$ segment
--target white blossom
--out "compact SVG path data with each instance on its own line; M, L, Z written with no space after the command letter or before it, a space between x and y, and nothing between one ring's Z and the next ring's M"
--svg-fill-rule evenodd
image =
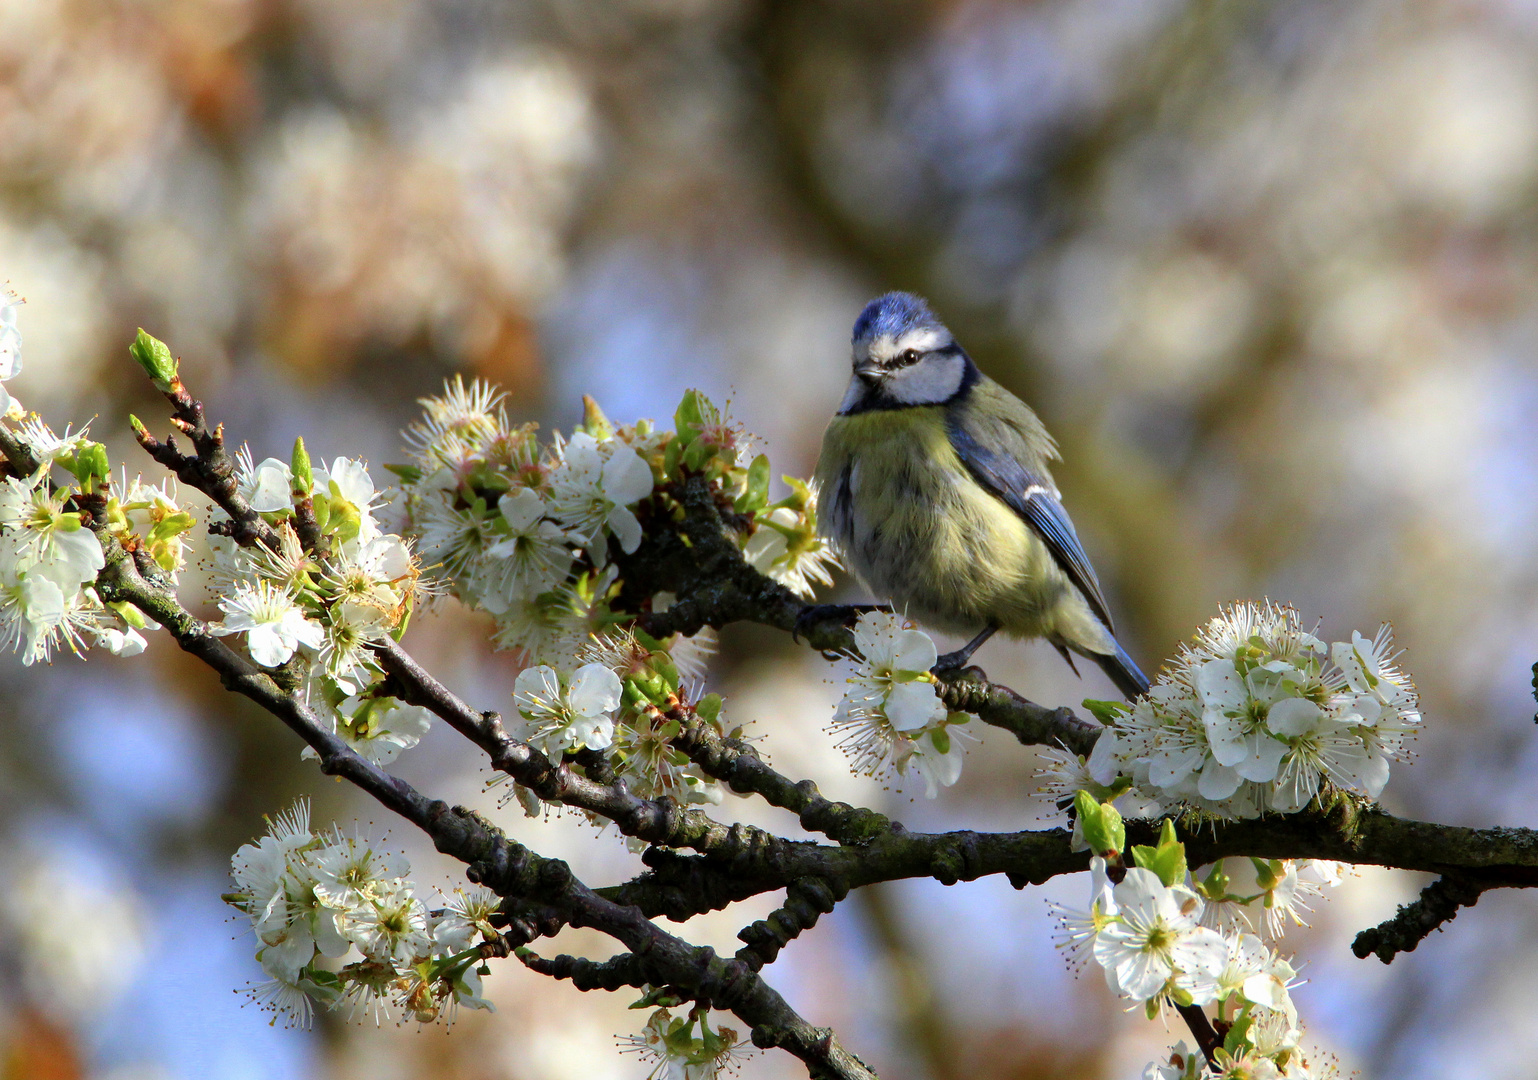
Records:
M612 743L615 728L612 714L620 706L622 685L616 673L602 664L590 663L575 671L568 682L553 668L543 665L521 671L515 682L514 705L531 726L529 740L550 756L558 758L565 750L584 748L604 750Z
M317 951L325 957L339 957L346 953L349 945L337 926L337 913L326 905L315 893L312 869L307 862L290 854L286 861L286 870L279 880L280 890L264 916L254 920L254 928L262 947L256 956L269 976L292 983L299 979L301 971L311 963Z
M1293 669L1279 661L1280 668L1256 667L1246 674L1237 670L1231 659L1208 661L1196 670L1196 687L1203 706L1203 719L1214 757L1219 764L1233 768L1241 779L1267 783L1274 778L1287 746L1276 737L1268 722L1271 706L1286 710L1290 701L1305 709L1318 707L1286 693Z
M419 542L419 550L425 563L430 567L439 566L449 575L458 576L469 573L486 550L496 542L497 535L492 518L477 514L474 508L459 505L455 491L418 492L412 499L412 525Z
M1060 931L1054 934L1057 947L1065 950L1070 955L1070 964L1076 968L1081 967L1092 958L1097 935L1116 916L1118 911L1111 882L1108 877L1106 860L1098 854L1090 859L1091 883L1091 895L1088 907L1081 910L1051 901L1048 906L1060 923Z
M838 557L809 523L806 517L787 507L778 507L759 520L744 549L744 558L759 572L779 582L801 597L809 599L815 595L816 585L832 585L832 568L839 565Z
M12 430L17 439L31 449L45 471L50 466L62 459L73 455L87 438L89 423L78 432L71 431L68 425L62 436L55 433L47 423L35 414L30 414L21 419Z
M838 745L850 758L854 772L873 776L890 769L905 774L911 769L925 780L928 797L935 797L940 786L950 786L960 775L962 751L949 726L950 719L930 671L938 656L933 640L898 616L881 612L863 613L853 632L859 651L844 697L836 708L829 730L840 738Z
M1108 787L1125 777L1157 794L1161 811L1187 805L1223 818L1251 818L1266 810L1296 813L1328 786L1376 799L1387 781L1390 762L1404 757L1420 719L1414 688L1392 663L1387 626L1370 642L1358 635L1327 650L1317 637L1301 629L1292 608L1243 604L1226 610L1205 627L1172 668L1098 739L1087 765L1095 782Z
M357 908L386 886L409 873L409 865L403 856L397 853L378 849L367 841L355 836L347 837L338 835L309 861L314 873L314 891L321 902L332 908L345 911Z
M249 449L243 446L237 455L237 492L259 513L290 512L293 508L292 494L293 478L289 464L270 456L254 466Z
M430 954L432 945L428 927L428 914L424 905L414 896L409 883L397 879L378 883L365 902L343 913L341 921L343 932L368 958L385 963L410 964Z
M603 535L606 530L618 540L623 551L630 554L638 548L642 536L640 524L630 506L652 494L653 478L650 466L637 452L624 443L614 439L603 445L585 432L576 432L565 446L563 459L552 474L551 510L557 522L587 538L593 560L599 564L607 560Z
M1190 1047L1184 1040L1174 1046L1169 1056L1162 1061L1149 1063L1142 1074L1142 1080L1202 1080L1207 1076L1205 1060L1199 1050Z
M490 919L500 911L502 898L491 890L483 887L478 887L468 890L456 889L452 897L447 900L444 912L435 920L432 934L440 952L451 955L469 948L480 938L491 940L499 937L499 932Z
M233 596L220 597L219 606L226 616L221 623L210 625L209 630L219 637L244 632L247 636L247 648L253 660L265 667L277 667L287 662L301 644L317 650L325 641L325 628L309 619L287 591L267 581L238 583Z
M314 1011L314 1000L311 989L315 984L300 974L292 981L278 977L272 977L252 988L252 996L260 1006L284 1020L284 1026L307 1028L311 1025Z
M1104 968L1112 991L1140 1002L1162 994L1170 982L1183 975L1210 978L1221 972L1227 962L1227 946L1220 934L1199 925L1202 900L1185 886L1165 886L1151 870L1133 866L1113 891L1118 914L1096 934L1093 947L1095 959ZM1196 995L1203 984L1180 983L1198 1005L1211 1003L1210 990L1205 999Z
M331 711L334 732L352 749L367 760L378 765L387 765L394 761L402 751L415 747L430 727L431 711L419 706L409 705L389 697L363 698L353 694ZM307 746L300 754L304 759L318 759L319 754Z
M364 462L355 459L339 457L334 459L329 468L321 467L312 470L317 492L329 495L332 517L357 517L357 536L346 538L346 544L366 544L381 534L371 514L378 494Z
M1283 813L1295 812L1309 803L1318 792L1322 778L1327 777L1343 789L1357 790L1374 799L1382 790L1389 776L1389 761L1385 756L1375 753L1352 729L1353 714L1343 717L1331 715L1313 703L1300 699L1292 699L1272 709L1271 728L1287 740L1286 755L1270 794L1270 808Z
M0 549L0 647L21 652L24 666L50 659L53 649L62 643L75 652L82 651L85 636L95 636L101 629L102 609L93 591L82 589L71 571L65 570L63 581L55 579L58 566L37 565L23 570L21 561Z
M1263 1056L1253 1049L1245 1047L1235 1054L1222 1047L1216 1051L1217 1067L1211 1074L1216 1080L1280 1080L1282 1073L1274 1060Z
M482 608L494 614L503 614L513 602L549 591L566 579L574 559L572 541L580 543L582 539L546 518L548 508L538 493L528 487L502 495L498 504L501 531L494 532L495 541L476 564L469 587Z
M937 798L939 788L953 786L961 775L965 753L959 734L944 724L921 731L908 742L908 755L895 763L899 773L905 774L910 768L925 781L927 799Z
M142 654L147 647L147 641L137 630L131 627L120 628L105 626L96 631L96 643L115 655L122 657L130 657Z
M358 694L371 683L379 669L371 645L382 643L388 638L391 627L387 612L366 604L343 600L328 607L319 647L319 659L327 676L345 693L352 695Z
M652 1066L646 1080L717 1080L722 1075L736 1071L738 1064L745 1056L746 1043L739 1041L735 1030L725 1027L709 1030L703 1013L676 1020L666 1008L654 1011L640 1034L619 1036L622 1053L633 1053ZM696 1024L700 1027L700 1037L692 1035Z
M409 424L405 437L429 466L441 464L445 458L452 459L460 452L481 447L507 428L507 420L501 403L505 395L479 378L466 386L459 375L450 382L446 382L443 396L417 399L423 410L422 419Z
M49 492L46 484L32 486L42 478L40 474L30 480L7 478L0 484L0 523L9 542L5 555L22 568L41 567L48 577L67 587L94 581L104 564L103 550L94 532L82 526L79 513L63 509L70 489Z

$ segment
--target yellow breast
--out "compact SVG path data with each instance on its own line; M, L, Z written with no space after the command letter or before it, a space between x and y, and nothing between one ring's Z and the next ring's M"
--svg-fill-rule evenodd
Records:
M820 487L820 520L866 585L931 627L970 634L989 621L1020 634L1043 633L1043 617L1061 596L1067 583L1042 542L1022 519L972 478L950 443L942 406L865 413L835 418L826 432L817 474Z

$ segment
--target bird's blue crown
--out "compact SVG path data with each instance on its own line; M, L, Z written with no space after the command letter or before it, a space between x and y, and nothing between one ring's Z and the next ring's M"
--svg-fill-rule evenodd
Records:
M854 323L852 341L870 340L886 334L894 339L917 327L938 327L942 325L922 298L910 293L892 292L872 300L865 308Z

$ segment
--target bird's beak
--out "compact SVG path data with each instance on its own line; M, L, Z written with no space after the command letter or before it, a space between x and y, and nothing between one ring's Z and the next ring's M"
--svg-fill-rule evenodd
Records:
M887 373L877 364L868 362L854 366L854 374L869 386L875 386L885 378Z

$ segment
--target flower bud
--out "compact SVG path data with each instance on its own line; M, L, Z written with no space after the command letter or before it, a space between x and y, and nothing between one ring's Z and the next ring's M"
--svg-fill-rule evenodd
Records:
M80 445L74 456L73 470L84 493L94 494L97 484L109 475L111 467L104 444L86 441Z
M612 437L614 432L614 427L593 397L584 394L583 398L584 412L583 429L594 438L600 441L604 441Z
M1087 792L1081 790L1075 794L1075 804L1083 837L1093 852L1109 859L1120 854L1125 848L1125 829L1120 813L1109 803L1099 803Z
M295 496L306 497L312 493L314 484L311 462L302 437L298 437L293 448L290 466L292 478L292 488Z
M169 349L164 343L139 328L135 340L130 346L130 353L153 382L156 388L169 394L178 378L178 366Z

